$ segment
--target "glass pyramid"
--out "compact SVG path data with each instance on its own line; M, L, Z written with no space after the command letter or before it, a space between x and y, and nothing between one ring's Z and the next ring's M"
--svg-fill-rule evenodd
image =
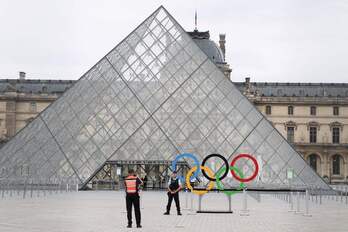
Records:
M80 78L78 82L41 113L0 150L1 177L12 185L30 181L40 183L45 182L70 181L84 186L108 160L173 160L178 153L193 153L201 159L212 153L220 153L230 161L239 153L249 153L258 158L261 166L259 177L247 186L262 188L286 188L290 185L294 188L316 187L329 190L330 188L306 163L278 132L203 52L176 21L164 8L160 7L129 35ZM238 167L243 169L246 175L253 171L252 164L239 162ZM288 169L293 170L294 176L290 184L286 177ZM225 185L239 185L230 178L226 178Z

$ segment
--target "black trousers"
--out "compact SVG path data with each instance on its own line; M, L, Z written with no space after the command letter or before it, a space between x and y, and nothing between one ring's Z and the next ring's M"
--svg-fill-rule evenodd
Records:
M167 211L169 214L171 206L173 199L174 199L176 205L177 211L178 212L180 212L180 207L179 196L179 192L175 193L176 194L172 194L169 192L167 193L168 197Z
M140 204L139 200L140 198L138 194L127 194L126 197L126 203L127 213L128 225L132 225L132 206L134 205L135 216L136 222L137 225L141 225L141 217L140 208Z

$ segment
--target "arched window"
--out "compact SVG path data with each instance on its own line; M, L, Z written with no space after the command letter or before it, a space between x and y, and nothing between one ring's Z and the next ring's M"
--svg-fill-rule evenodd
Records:
M308 160L309 164L313 169L313 170L317 171L318 169L318 156L315 154L311 154L310 156L309 154Z
M343 158L339 155L337 154L333 156L332 159L332 174L335 175L340 175L341 163L341 159Z

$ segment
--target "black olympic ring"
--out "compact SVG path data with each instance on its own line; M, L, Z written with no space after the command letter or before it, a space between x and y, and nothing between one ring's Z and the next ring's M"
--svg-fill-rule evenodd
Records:
M202 166L205 166L206 161L210 158L213 157L217 157L223 160L223 161L226 166L224 174L219 178L219 180L223 180L227 175L228 174L229 166L228 162L222 155L218 154L211 154L207 156L206 156L202 162ZM208 175L206 173L204 169L202 169L202 173L205 177L206 178L211 181L216 181L216 178L212 178Z

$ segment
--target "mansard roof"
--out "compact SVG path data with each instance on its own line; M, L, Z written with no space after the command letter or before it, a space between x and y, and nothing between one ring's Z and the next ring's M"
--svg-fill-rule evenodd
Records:
M7 92L31 93L34 94L46 93L49 94L61 94L65 92L72 84L76 82L77 81L71 80L43 80L29 79L25 80L13 79L0 79L0 94Z

